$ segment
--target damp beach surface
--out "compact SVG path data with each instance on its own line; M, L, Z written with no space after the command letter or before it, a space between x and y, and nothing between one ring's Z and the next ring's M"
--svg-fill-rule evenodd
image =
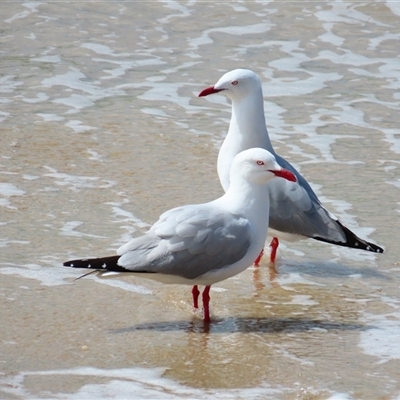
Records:
M399 58L400 34L400 8L396 2L175 2L6 2L1 6L0 154L0 397L6 399L141 399L400 399L400 275L398 237L400 202ZM83 273L61 267L64 260L80 257L110 255L122 244L145 231L166 210L179 205L209 201L223 194L216 173L217 152L228 128L231 107L225 96L196 97L202 89L215 83L223 73L236 68L250 68L260 75L263 85L267 125L275 150L299 169L313 187L323 204L355 233L386 248L382 255L305 240L297 243L281 242L275 274L265 257L261 265L211 287L212 324L204 326L200 315L193 314L190 287L160 284L132 277L108 280L92 276L76 280Z

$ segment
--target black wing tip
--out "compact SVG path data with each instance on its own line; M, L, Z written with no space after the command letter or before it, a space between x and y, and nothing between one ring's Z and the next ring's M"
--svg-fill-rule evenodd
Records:
M335 220L340 226L343 230L346 238L346 242L342 242L330 241L326 239L318 237L314 237L314 239L328 243L346 247L364 250L377 253L384 253L384 249L378 245L372 243L367 241L360 238L349 229L342 224L339 220Z
M370 242L365 242L367 245L365 249L365 250L377 253L384 253L384 249L381 247L377 245Z
M123 272L127 270L125 268L118 265L118 259L121 257L117 255L118 256L113 256L98 258L87 258L72 260L67 261L63 263L63 266L66 267L79 268L94 269L102 271L108 271Z
M74 261L67 261L63 263L63 266L68 267L74 267Z
M75 260L70 260L63 263L63 266L67 267L82 268L91 268L91 260L87 259L77 259Z
M338 242L319 237L313 237L313 239L327 243L344 247L358 249L372 252L377 253L384 253L384 249L381 247L373 243L362 240L354 240L354 238L350 241L342 242Z
M351 245L350 247L356 248L360 248L360 249L377 253L383 253L384 249L378 245L372 243L367 241L360 238L351 231L346 227L339 221L337 221L344 231L345 233L347 242Z

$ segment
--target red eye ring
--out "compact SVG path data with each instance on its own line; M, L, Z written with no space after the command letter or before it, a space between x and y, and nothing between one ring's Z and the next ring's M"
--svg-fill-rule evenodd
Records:
M237 82L239 81L235 80L231 82L232 85L236 85L239 83Z
M265 165L265 163L263 161L259 160L257 161L257 165Z

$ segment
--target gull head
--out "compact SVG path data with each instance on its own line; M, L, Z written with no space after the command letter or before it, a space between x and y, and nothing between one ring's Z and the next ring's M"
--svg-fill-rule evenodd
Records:
M232 163L230 181L232 182L240 177L245 179L249 182L258 185L264 185L274 178L279 177L295 183L297 180L293 173L281 167L277 162L273 154L266 150L261 148L252 148L243 151L236 155Z
M207 87L199 93L198 97L202 97L223 91L231 100L238 100L252 94L253 93L261 90L261 81L258 75L251 70L243 69L237 69L230 71L223 75L214 86Z

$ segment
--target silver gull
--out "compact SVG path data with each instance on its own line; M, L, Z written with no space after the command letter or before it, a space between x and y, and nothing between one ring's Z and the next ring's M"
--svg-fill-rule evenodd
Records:
M268 198L267 183L273 179L283 181L296 181L294 174L278 165L273 155L265 149L253 148L239 153L233 159L229 178L230 184L224 195L216 200L204 204L186 205L172 209L162 214L158 220L145 235L133 239L118 249L116 255L105 257L73 260L63 263L65 267L83 268L98 270L100 275L114 272L133 275L158 281L163 283L192 285L193 304L197 309L199 292L197 285L205 285L202 295L204 323L210 322L209 303L209 293L211 285L240 273L250 266L263 247L267 236L268 224Z
M323 206L305 178L287 161L275 153L269 137L265 122L262 86L259 76L250 70L242 69L236 69L224 74L215 85L206 88L199 93L199 97L207 96L216 93L225 94L232 102L232 113L228 133L219 151L217 168L220 181L225 191L229 189L230 181L229 170L235 156L240 152L248 148L257 147L266 149L274 155L278 163L284 168L292 172L297 178L297 182L291 182L280 179L275 179L268 184L269 192L269 204L265 203L264 211L269 207L269 228L272 235L270 260L275 263L276 253L279 243L279 238L291 241L307 238L311 238L332 244L380 253L384 252L381 247L360 238L351 231ZM253 264L258 265L262 256L263 251Z

